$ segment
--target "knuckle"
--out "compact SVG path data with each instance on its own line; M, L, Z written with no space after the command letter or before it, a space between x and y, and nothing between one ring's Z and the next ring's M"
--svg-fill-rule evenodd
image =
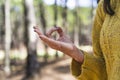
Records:
M45 33L45 36L50 37L48 33Z

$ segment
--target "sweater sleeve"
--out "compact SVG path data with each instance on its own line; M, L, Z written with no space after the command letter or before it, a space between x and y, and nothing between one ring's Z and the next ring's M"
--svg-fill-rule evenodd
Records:
M82 65L80 65L77 61L76 62L73 58L71 66L72 73L77 79L78 80L107 80L106 69L104 59L100 58L101 57L96 57L91 54L89 54L85 52L84 53L84 61Z
M107 76L106 71L105 62L103 57L101 48L100 47L100 31L104 20L105 14L103 10L103 0L101 0L99 3L97 8L95 17L92 32L92 42L93 50L93 54L85 53L87 52L83 51L84 53L84 61L82 65L78 63L78 62L73 59L71 65L71 70L73 75L79 80L107 80Z

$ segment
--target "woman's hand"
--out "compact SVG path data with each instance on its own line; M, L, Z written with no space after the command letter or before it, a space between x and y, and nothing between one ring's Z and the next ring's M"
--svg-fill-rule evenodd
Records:
M78 49L73 43L70 39L63 31L60 27L55 27L50 29L45 35L41 33L38 27L34 27L34 30L38 35L41 40L50 47L56 50L58 50L68 55L73 58L77 61L81 63L83 62L83 55L81 51L79 50ZM53 33L56 32L59 34L59 38L56 40L52 38L52 33Z

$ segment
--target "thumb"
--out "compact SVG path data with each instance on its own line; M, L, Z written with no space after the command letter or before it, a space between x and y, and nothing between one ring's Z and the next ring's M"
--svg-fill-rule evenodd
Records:
M57 27L56 26L57 30L57 31L60 37L62 37L64 34L63 30L61 29L63 28Z

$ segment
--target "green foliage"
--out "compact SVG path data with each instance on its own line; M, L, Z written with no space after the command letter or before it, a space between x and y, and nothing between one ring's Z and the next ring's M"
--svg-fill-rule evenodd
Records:
M91 19L90 18L91 14L90 16L91 12L91 8L87 7L82 7L80 8L79 9L79 15L81 19L83 24L87 24L85 25L89 24Z
M44 4L45 8L45 14L48 25L47 23L48 28L49 26L53 26L54 24L54 12L53 8L54 10L54 5L47 5L42 2L44 1L42 0L34 0L34 5L36 14L36 18L39 25L40 20L39 22L40 18L39 20L40 16L39 18L40 11L39 10L40 6L39 8L39 3L41 2ZM79 7L79 11L78 9L79 12L78 12L81 22L82 23L86 25L88 25L91 21L90 15L91 17L90 13L91 15L90 11L91 13L91 8L87 7ZM22 14L23 14L23 0L11 0L11 7L12 19L13 17L14 16L19 14L17 13ZM68 17L67 18L70 31L75 27L72 27L76 24L74 23L75 21L75 17L74 13L75 9L71 10L68 9L68 15L67 13ZM58 8L58 19L57 24L58 26L62 26L62 11L63 7L61 6L57 6ZM4 1L5 0L0 0L0 6ZM21 14L20 16L22 16Z
M0 0L0 7L4 2L6 0Z
M23 13L24 8L23 5L23 0L11 0L11 7L12 11L19 12Z

